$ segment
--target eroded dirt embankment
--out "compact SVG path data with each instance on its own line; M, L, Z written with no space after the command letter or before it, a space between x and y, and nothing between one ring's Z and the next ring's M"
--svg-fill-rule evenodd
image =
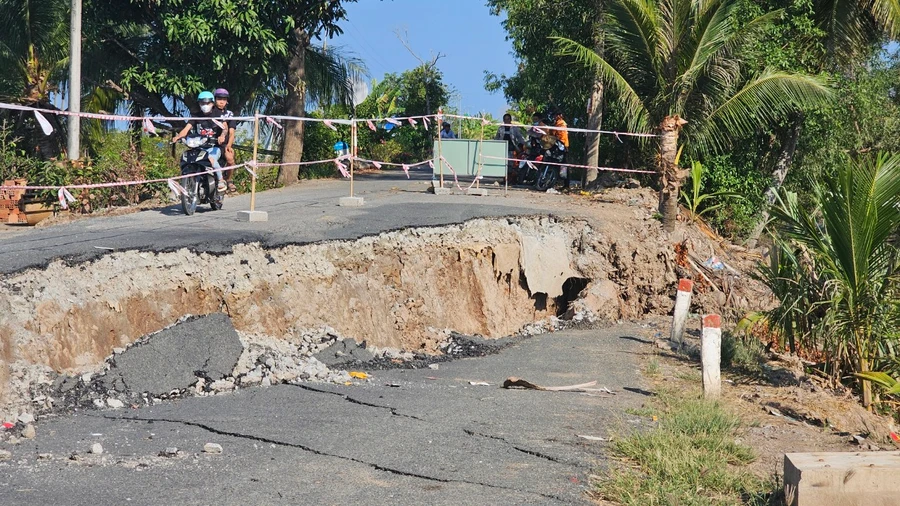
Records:
M27 387L43 369L74 375L97 370L111 353L190 314L227 313L241 333L288 338L309 328L331 326L343 335L380 347L433 351L449 330L498 338L518 332L524 325L569 311L588 311L601 318L633 318L649 313L666 313L671 307L671 289L676 277L671 247L659 237L656 220L634 221L632 230L609 235L583 221L538 217L473 221L454 226L402 230L356 240L267 249L254 245L236 245L231 254L217 256L185 250L170 253L118 252L78 266L57 262L44 269L26 271L0 279L0 350L0 405L27 402Z

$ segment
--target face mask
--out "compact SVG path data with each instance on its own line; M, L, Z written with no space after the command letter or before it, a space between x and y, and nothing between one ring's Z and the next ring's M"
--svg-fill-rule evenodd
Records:
M213 108L213 104L204 104L200 106L201 110L205 113L209 113L212 109Z

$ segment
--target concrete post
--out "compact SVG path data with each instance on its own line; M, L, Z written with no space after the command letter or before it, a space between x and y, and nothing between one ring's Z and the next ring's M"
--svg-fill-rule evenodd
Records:
M670 339L680 347L683 343L683 334L690 307L692 292L693 281L688 279L680 279L679 281L674 310L672 327Z
M701 352L702 374L702 382L704 397L708 399L715 399L719 397L721 393L721 376L720 372L721 350L721 319L719 315L711 314L703 317L702 324Z

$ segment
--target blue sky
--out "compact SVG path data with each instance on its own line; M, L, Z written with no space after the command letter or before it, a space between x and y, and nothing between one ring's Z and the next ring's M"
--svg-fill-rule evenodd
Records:
M510 75L515 69L511 46L501 25L503 18L491 15L484 0L360 0L356 3L346 3L347 19L339 24L345 33L328 42L342 46L364 60L372 77L379 80L387 73L400 73L420 64L402 44L394 32L398 30L407 35L410 46L420 57L427 60L438 53L445 55L438 62L439 69L443 72L444 82L456 90L458 95L453 104L468 113L487 112L497 117L506 110L506 101L501 92L491 94L484 90L484 70Z

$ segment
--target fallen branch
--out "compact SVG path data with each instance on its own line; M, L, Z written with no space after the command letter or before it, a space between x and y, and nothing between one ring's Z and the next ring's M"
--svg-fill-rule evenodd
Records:
M711 287L717 291L721 292L722 291L701 269L690 257L686 257L687 262L691 265L694 270L698 272L698 273Z
M605 387L595 388L589 388L597 385L596 381L575 385L552 387L544 387L516 377L509 377L504 382L502 388L508 389L515 388L519 388L543 391L556 391L579 392L599 392L614 395L612 391Z

